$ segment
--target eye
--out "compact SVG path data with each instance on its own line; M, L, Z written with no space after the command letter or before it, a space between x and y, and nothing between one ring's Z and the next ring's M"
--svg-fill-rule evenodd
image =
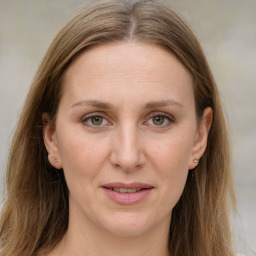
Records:
M90 121L93 125L98 126L102 124L104 120L103 117L99 116L94 116L96 117L92 117L91 116Z
M155 126L159 126L159 128L162 127L166 127L170 125L174 122L174 120L172 116L165 113L152 113L151 115L150 113L150 118L146 123L146 124Z
M152 118L153 123L156 125L163 125L165 121L165 117L161 116L156 116Z
M86 126L95 127L100 127L105 126L110 124L108 120L104 117L98 113L91 113L93 114L86 115L82 120L82 121Z

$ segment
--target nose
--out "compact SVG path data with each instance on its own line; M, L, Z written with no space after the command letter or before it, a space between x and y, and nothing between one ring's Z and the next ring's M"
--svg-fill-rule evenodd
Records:
M116 130L113 140L112 149L110 157L111 164L116 168L118 168L126 172L130 172L139 169L144 166L145 162L145 156L142 143L141 144L140 134L138 130L134 125L128 125L122 128Z

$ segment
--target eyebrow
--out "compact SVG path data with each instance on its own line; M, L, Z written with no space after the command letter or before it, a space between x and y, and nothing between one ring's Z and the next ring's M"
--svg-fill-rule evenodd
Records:
M150 102L145 105L145 109L151 109L155 108L168 106L172 105L180 107L184 107L181 103L174 100L166 100L164 101L160 101Z
M72 108L75 107L88 106L105 109L114 109L114 105L113 104L100 101L96 100L84 100L76 103L71 106ZM180 107L184 107L181 103L174 100L165 100L163 101L155 101L149 102L145 105L144 109L152 109L160 107L164 107L172 105Z
M109 103L99 101L95 100L83 100L85 101L80 101L72 105L71 107L88 106L90 106L98 108L109 109L113 109L114 107L115 106Z

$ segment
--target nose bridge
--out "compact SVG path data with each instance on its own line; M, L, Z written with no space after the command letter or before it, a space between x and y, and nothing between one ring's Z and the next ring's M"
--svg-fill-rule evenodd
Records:
M126 171L130 171L142 166L144 162L144 158L143 149L141 143L141 141L139 129L136 125L131 122L127 122L126 124L120 125L115 134L113 146L113 150L111 156L111 160L114 165Z

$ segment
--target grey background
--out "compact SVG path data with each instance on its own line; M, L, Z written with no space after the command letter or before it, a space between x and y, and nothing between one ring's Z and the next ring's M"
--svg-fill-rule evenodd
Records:
M174 9L188 22L199 39L202 45L218 84L230 130L230 134L232 142L234 173L238 204L238 213L234 218L234 240L237 250L247 255L256 255L256 169L255 165L256 151L256 18L256 0L250 0L211 0L207 1L199 0L169 0ZM85 5L87 1L77 0L36 0L0 0L0 124L0 178L3 179L8 150L15 125L31 82L39 64L49 45L57 32L76 12L80 7ZM2 181L0 188L3 189Z

